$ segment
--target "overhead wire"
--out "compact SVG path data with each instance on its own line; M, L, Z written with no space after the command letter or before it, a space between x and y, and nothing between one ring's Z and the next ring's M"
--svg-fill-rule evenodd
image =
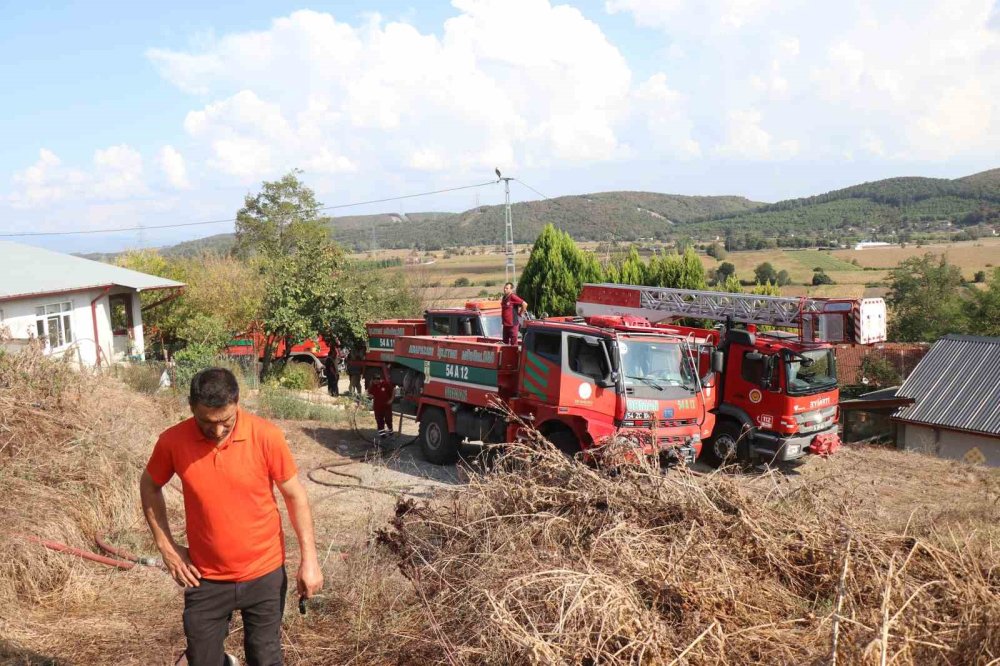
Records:
M44 231L0 233L0 238L39 236L56 236L112 233L198 226L237 222L237 217L197 222L176 223L157 225L142 225L131 227L65 231ZM485 182L436 190L363 201L318 207L318 211L334 210L402 200L482 187L497 184L496 179Z

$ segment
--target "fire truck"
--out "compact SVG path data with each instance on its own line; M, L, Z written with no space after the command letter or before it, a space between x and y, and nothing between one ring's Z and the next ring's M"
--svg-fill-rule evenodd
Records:
M423 319L392 319L366 323L368 343L363 362L363 374L370 382L387 372L394 359L394 350L396 339L402 336L470 336L498 340L502 339L501 304L499 300L476 300L466 302L463 308L439 308L426 310Z
M590 450L613 436L625 437L644 453L692 463L714 427L715 371L699 372L700 351L690 335L680 336L656 329L641 317L604 317L548 319L525 322L521 344L507 345L493 339L471 336L401 336L395 339L390 376L402 395L395 403L396 410L418 420L421 446L426 459L439 465L455 461L462 441L492 443L515 441L518 429L496 405L497 398L567 454ZM721 354L715 362L721 368Z
M714 429L703 448L704 460L716 466L732 460L778 462L796 460L808 454L831 454L840 444L838 432L838 390L833 343L870 344L886 340L886 308L883 299L838 299L796 298L612 284L586 284L577 301L577 315L588 317L602 315L643 317L665 332L708 339L723 356ZM709 320L723 323L713 329L671 323L680 320ZM765 332L761 327L776 327Z

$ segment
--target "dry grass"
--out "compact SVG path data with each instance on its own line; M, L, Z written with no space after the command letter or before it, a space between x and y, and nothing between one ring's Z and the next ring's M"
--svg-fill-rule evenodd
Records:
M156 553L146 538L138 502L138 479L156 434L170 423L164 407L129 390L117 381L83 373L30 349L20 354L0 354L0 515L4 515L0 546L0 636L4 636L7 661L28 660L26 647L41 655L70 657L73 663L131 663L161 640L170 640L169 632L147 633L164 619L156 611L177 600L173 583L158 571L140 568L123 573L45 549L22 538L33 535L95 552L94 536L107 533L114 542Z
M393 526L380 536L410 583L410 593L381 589L360 609L355 585L332 623L317 619L308 643L315 650L328 650L333 663L389 663L508 664L791 664L814 663L869 664L986 664L1000 656L1000 553L996 527L1000 484L971 491L978 501L956 502L949 520L935 523L911 515L897 530L871 520L879 512L821 484L798 484L774 472L753 478L724 474L703 476L638 467L604 471L583 467L538 442L512 450L492 474L473 477L468 487L429 505L400 502ZM343 631L350 617L363 617L364 630ZM325 643L320 627L337 635ZM996 474L982 476L996 484Z

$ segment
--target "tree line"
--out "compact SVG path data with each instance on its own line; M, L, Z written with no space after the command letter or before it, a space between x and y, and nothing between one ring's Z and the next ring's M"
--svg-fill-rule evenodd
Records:
M734 271L723 276L709 276L693 247L689 246L681 253L674 251L663 251L644 260L633 245L623 253L619 253L602 262L595 253L580 248L568 233L548 224L543 229L533 246L528 260L518 282L517 292L537 315L561 316L575 314L576 301L583 284L603 282L700 290L712 288L733 293L743 292L743 286ZM767 295L780 295L776 282L757 282L751 289L751 293Z

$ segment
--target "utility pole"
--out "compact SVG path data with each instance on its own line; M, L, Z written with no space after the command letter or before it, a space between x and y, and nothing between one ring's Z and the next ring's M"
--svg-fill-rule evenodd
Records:
M375 224L374 215L371 224L370 228L371 234L371 241L370 248L373 258L377 248L377 244Z
M505 185L505 241L504 245L506 258L505 269L505 281L515 283L516 281L516 275L514 259L515 252L510 199L509 182L514 179L510 177L503 177L498 169L495 170L499 180L503 181Z

